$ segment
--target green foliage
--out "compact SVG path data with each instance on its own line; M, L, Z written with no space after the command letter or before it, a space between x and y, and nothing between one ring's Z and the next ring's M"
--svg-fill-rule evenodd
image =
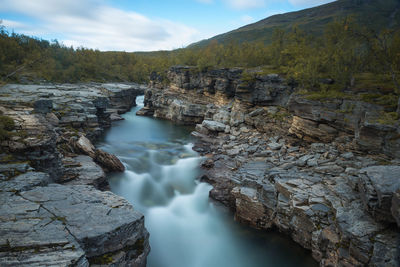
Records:
M382 112L377 120L378 123L386 125L394 125L397 123L398 123L399 116L398 116L397 112Z
M11 131L14 130L15 124L13 119L7 116L1 115L0 116L0 141L3 141L8 139L11 135Z

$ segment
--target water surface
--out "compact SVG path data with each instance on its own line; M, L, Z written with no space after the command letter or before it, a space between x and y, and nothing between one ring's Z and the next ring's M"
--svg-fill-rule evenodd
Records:
M210 201L208 197L211 185L198 182L200 156L191 149L190 128L174 125L168 121L136 116L135 112L143 106L143 97L139 97L137 107L123 116L126 120L115 123L105 136L99 147L118 156L126 167L126 172L110 175L109 180L112 191L124 197L145 215L146 226L150 234L151 253L148 258L148 267L232 267L317 266L309 253L289 239L277 233L251 230L234 222L232 214L219 205Z

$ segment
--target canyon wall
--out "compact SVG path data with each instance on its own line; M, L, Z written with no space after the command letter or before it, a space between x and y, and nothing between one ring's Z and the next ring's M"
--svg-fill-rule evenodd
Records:
M144 216L138 212L125 200L108 191L100 191L109 188L105 172L124 171L124 166L115 156L94 147L91 142L96 140L113 121L123 119L118 115L125 112L135 105L136 95L143 94L144 88L135 84L11 85L0 87L0 124L13 120L15 125L1 128L8 128L8 132L0 132L0 266L42 266L46 265L63 266L90 266L103 265L126 266L145 266L149 247L149 235L144 225Z
M196 130L193 134L197 140L194 149L204 156L202 180L214 185L209 195L234 210L236 219L258 229L276 228L289 235L298 243L312 251L314 257L323 266L399 266L400 186L400 132L399 121L386 121L381 118L386 113L384 107L360 101L356 98L336 99L321 98L317 100L297 91L294 84L275 74L252 73L250 80L240 69L224 69L201 72L191 67L177 66L170 69L166 80L154 73L149 88L145 94L145 107L137 113L167 119L183 124L196 125Z

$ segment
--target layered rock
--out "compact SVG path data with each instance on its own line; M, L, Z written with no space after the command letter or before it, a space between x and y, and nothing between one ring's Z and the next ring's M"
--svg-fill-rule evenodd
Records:
M323 266L398 266L400 251L398 244L400 237L399 228L394 224L399 222L399 149L398 144L399 122L384 125L378 116L384 111L382 107L356 100L338 99L309 100L306 95L292 93L296 90L279 75L264 75L255 73L250 81L237 69L225 69L206 72L196 72L193 68L177 66L168 71L169 86L163 86L160 76L151 83L152 87L145 93L145 107L140 113L168 119L185 124L197 124L193 135L198 138L194 149L205 156L202 179L214 185L209 196L234 209L236 219L258 229L276 228L289 235L298 243L312 251L314 257ZM187 111L190 107L196 107L189 117Z
M110 192L100 192L108 187L105 171L123 171L124 167L117 157L94 147L91 143L110 125L112 120L120 119L119 114L128 111L135 103L136 96L143 93L143 87L135 84L91 84L67 85L9 85L1 87L0 100L0 112L15 121L15 129L8 138L0 143L0 266L41 266L45 265L64 266L112 265L117 266L146 266L146 257L149 252L148 234L144 226L144 218L126 201Z
M0 231L1 235L0 240L0 262L2 266L15 266L19 265L32 266L54 265L73 266L87 266L95 264L111 264L137 266L145 266L145 258L149 251L148 234L144 226L143 215L133 210L132 206L125 200L109 192L101 192L90 186L66 186L54 184L45 187L37 186L31 190L19 192L19 194L8 192L1 192L0 216L1 220Z

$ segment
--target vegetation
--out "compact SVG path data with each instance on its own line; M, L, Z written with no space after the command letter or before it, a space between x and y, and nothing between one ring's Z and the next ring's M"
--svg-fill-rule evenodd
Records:
M382 29L391 27L393 28L400 27L400 4L398 0L339 0L320 6L308 9L282 14L272 16L252 24L250 24L230 32L219 35L207 40L204 40L192 45L194 47L204 47L214 40L220 43L227 44L231 42L243 43L244 42L263 42L267 44L271 43L272 37L276 28L279 28L287 32L291 30L294 26L297 26L308 34L316 36L320 36L324 33L326 25L340 18L343 18L351 15L357 17L358 24L367 26L375 31L380 32Z
M5 140L9 138L10 137L15 126L14 121L13 119L7 116L1 115L1 112L0 115L0 142Z

